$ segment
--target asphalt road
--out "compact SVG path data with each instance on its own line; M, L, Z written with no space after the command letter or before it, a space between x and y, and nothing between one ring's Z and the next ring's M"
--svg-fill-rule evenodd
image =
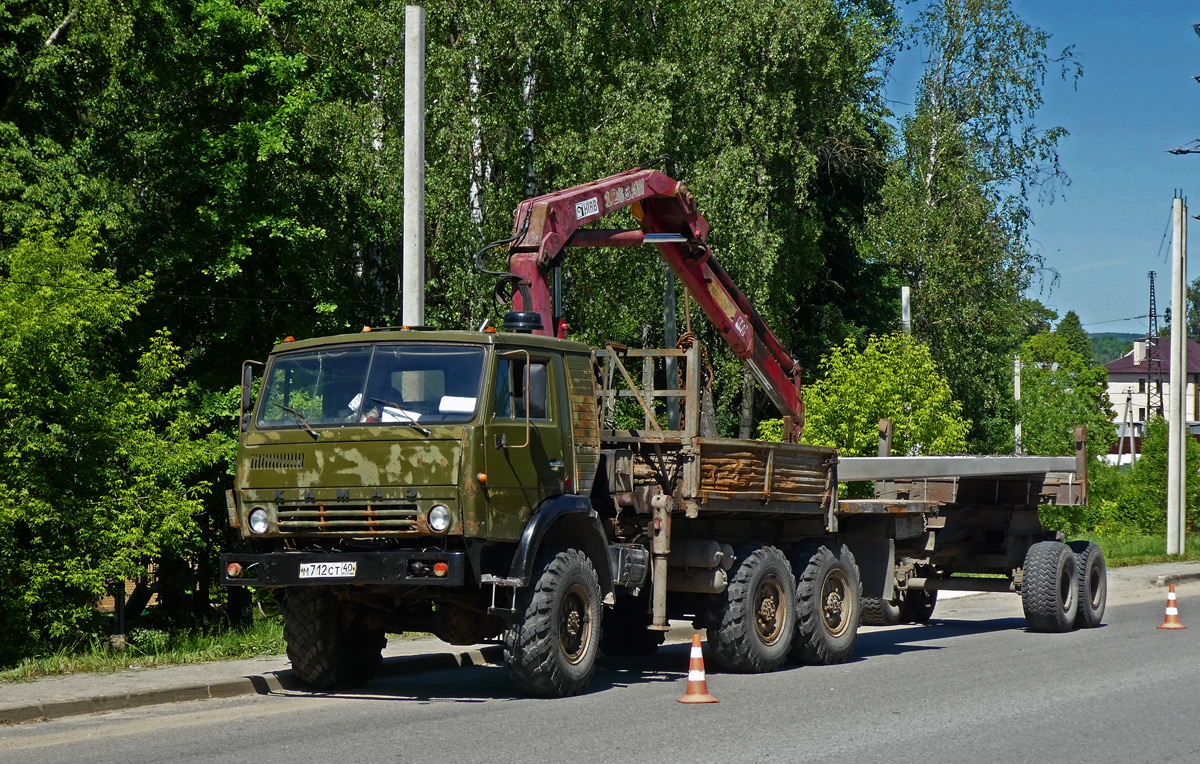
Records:
M932 625L863 630L856 660L842 666L793 668L768 675L743 676L708 672L708 685L720 704L691 706L674 702L684 689L688 659L687 645L668 646L651 659L604 661L589 695L559 700L514 698L503 667L481 667L380 680L361 693L319 697L288 694L195 702L0 728L0 762L127 764L131 762L228 762L262 764L381 762L729 762L740 761L985 764L989 762L1200 762L1200 598L1180 589L1180 617L1194 628L1180 631L1157 630L1164 613L1163 589L1114 589L1102 628L1055 635L1026 633L1017 596L988 594L939 603Z

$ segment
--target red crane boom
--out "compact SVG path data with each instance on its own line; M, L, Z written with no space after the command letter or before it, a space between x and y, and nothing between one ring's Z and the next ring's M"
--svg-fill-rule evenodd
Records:
M527 290L513 290L514 309L537 313L549 320L552 330L541 329L535 333L565 337L565 324L554 314L548 276L566 246L633 246L652 243L714 324L738 358L748 366L772 402L789 421L788 431L798 436L803 420L800 367L712 254L706 242L709 226L683 184L654 169L636 169L520 202L516 212L509 262L510 272L529 285L527 300L521 294ZM642 227L634 230L582 229L586 225L628 206Z

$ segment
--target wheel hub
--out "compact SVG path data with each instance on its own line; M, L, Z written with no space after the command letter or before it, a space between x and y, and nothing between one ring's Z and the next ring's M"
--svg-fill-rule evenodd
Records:
M825 579L822 594L822 616L825 628L833 636L839 636L849 628L851 617L850 607L846 600L846 594L848 587L848 582L843 571L835 570Z
M562 600L558 624L560 647L565 658L573 664L582 660L585 656L591 635L591 623L588 611L588 596L582 586L575 585L569 588Z
M781 636L786 616L783 610L783 591L779 582L773 576L763 580L758 589L755 610L755 625L757 633L761 641L766 644L774 644Z

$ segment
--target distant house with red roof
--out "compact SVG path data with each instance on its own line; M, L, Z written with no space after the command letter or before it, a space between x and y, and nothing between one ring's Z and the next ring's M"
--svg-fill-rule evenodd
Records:
M1161 397L1164 415L1172 406L1169 386L1170 372L1170 333L1161 337L1135 341L1131 352L1105 365L1108 375L1107 395L1114 411L1114 421L1120 441L1110 456L1110 461L1127 464L1131 462L1131 453L1140 454L1141 440L1152 401L1152 392L1158 387L1150 378L1151 371L1150 354L1156 352L1161 370ZM1186 344L1186 367L1184 404L1186 418L1193 433L1200 431L1200 344L1189 337Z

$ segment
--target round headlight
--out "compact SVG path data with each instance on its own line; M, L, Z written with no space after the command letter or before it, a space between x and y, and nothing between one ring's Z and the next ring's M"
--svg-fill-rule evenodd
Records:
M248 524L251 531L256 534L261 534L267 531L269 523L269 517L267 511L263 508L259 507L251 511L248 517Z
M444 505L438 504L431 508L428 515L428 523L431 530L438 533L445 532L450 527L451 521L451 517L450 510Z

